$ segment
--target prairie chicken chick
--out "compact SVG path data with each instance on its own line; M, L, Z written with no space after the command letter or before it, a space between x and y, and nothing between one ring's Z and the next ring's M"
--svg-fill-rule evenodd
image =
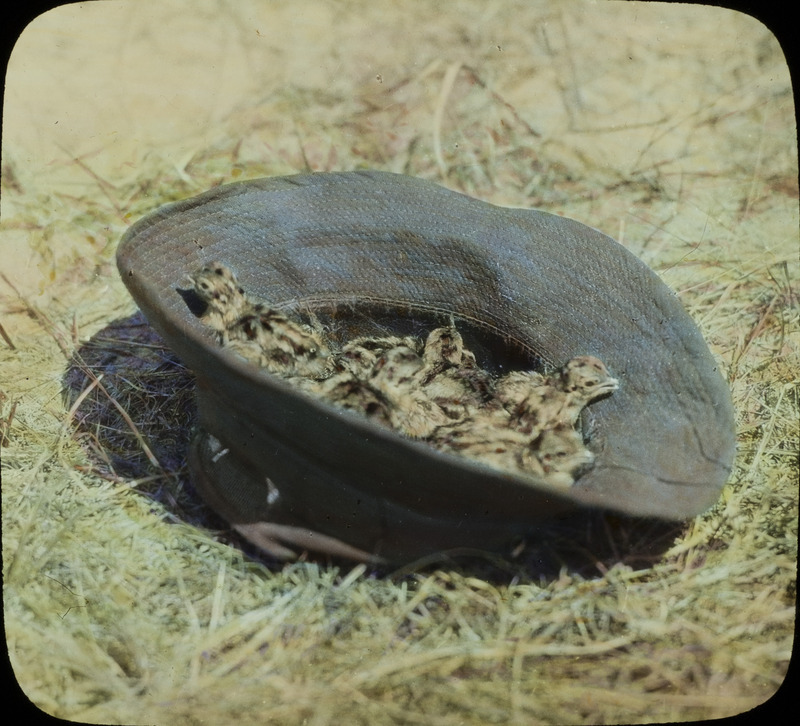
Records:
M474 354L464 347L463 338L452 323L451 325L434 329L427 337L422 354L424 364L419 376L423 392L442 409L451 419L458 420L469 416L476 412L486 399L490 386L490 377L488 373L477 366Z
M354 376L348 371L343 371L321 381L317 381L302 377L290 379L301 389L305 391L343 408L363 413L370 419L387 426L391 426L388 403L370 385Z
M261 365L262 351L258 341L242 337L229 338L228 331L238 320L252 309L252 304L231 270L220 262L210 262L193 274L187 276L191 286L200 300L206 304L199 320L217 332L217 342L255 365Z
M476 412L474 416L462 421L452 422L445 426L439 428L431 438L432 443L443 450L469 452L484 448L491 449L499 436L509 435L509 440L523 444L529 444L531 440L510 426L510 416L505 410L498 406L489 406Z
M612 377L603 362L593 356L581 356L570 359L560 372L560 386L571 398L573 405L578 405L582 408L597 398L616 391L619 386L618 380Z
M580 476L586 468L590 467L594 461L594 455L585 447L581 435L571 427L562 425L545 431L524 453L521 462L523 468L544 478L547 483L555 487L568 488L572 486L576 478Z
M339 364L356 375L365 378L370 376L375 365L384 353L394 348L403 347L408 348L418 354L420 350L420 341L412 336L392 336L382 337L360 336L349 341L342 346Z
M348 343L342 346L341 353L338 359L338 364L343 370L347 371L360 378L364 379L368 378L379 357L375 352L365 347L351 343Z
M437 328L431 331L426 340L422 353L422 357L427 370L433 375L449 367L475 367L475 357L469 350L465 348L462 336L457 330L454 324L451 325Z
M456 453L483 462L508 473L519 474L521 453L530 445L530 438L509 425L510 419L509 414L498 405L480 411L472 418L437 429L433 434L432 441L435 447L441 450Z
M407 387L415 384L418 375L423 366L423 361L419 354L410 346L399 344L384 351L377 359L371 370L370 381L372 385L382 390L388 386L390 389L394 387Z
M453 368L445 370L435 376L422 386L423 393L443 410L451 420L462 420L477 415L488 399L488 393L490 386L490 378L489 373L477 368Z
M391 423L397 429L414 438L428 438L436 428L450 421L443 411L420 389L417 381L419 373L424 364L419 354L411 347L400 344L385 351L374 365L368 382L371 387L378 392L387 403Z
M418 354L421 352L421 344L418 338L411 336L387 336L383 337L367 336L359 336L349 341L345 344L344 348L352 346L359 347L372 352L378 357L382 354L391 349L401 347L406 347Z
M512 371L501 378L494 384L494 397L510 412L517 410L530 394L532 390L547 384L547 380L542 374L532 371Z
M224 343L232 343L238 341L256 342L262 351L260 365L271 372L286 376L304 376L312 378L323 378L328 376L332 369L331 351L319 332L309 326L292 320L283 313L270 307L264 303L256 303L224 332Z
M451 422L451 420L437 404L429 399L423 392L412 388L407 390L384 395L388 400L389 419L392 426L398 430L413 438L424 439L429 439L439 427Z
M535 436L547 429L562 425L574 427L583 408L592 401L617 389L618 381L611 376L602 362L591 356L581 356L571 359L555 376L545 377L533 372L513 372L499 380L495 388L495 395L503 404L523 431Z
M216 331L221 345L273 373L286 376L299 375L321 378L330 373L330 350L321 333L309 326L295 321L263 302L254 301L243 290L232 271L220 262L211 262L189 277L197 296L207 305L200 319Z
M223 332L248 310L250 303L243 289L230 269L218 262L211 262L201 268L193 274L188 276L191 286L198 297L205 303L206 307L200 317L201 321L219 333Z

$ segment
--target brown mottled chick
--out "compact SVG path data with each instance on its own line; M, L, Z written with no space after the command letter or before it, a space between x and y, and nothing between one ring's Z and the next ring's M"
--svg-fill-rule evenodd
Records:
M575 426L582 409L592 401L617 389L618 381L611 376L603 363L593 356L581 356L571 359L554 377L544 377L535 373L512 373L499 380L495 388L495 395L503 404L523 431L536 435L541 431L561 425Z
M330 350L319 332L307 325L291 320L288 316L265 303L252 300L245 292L230 269L218 262L211 262L189 277L196 293L207 305L200 319L219 333L220 344L277 375L302 375L314 378L324 377L330 373Z
M201 301L205 303L205 308L199 319L216 332L219 344L229 349L255 365L260 365L263 352L259 343L246 337L235 336L231 341L228 330L244 315L251 311L253 305L230 269L218 262L210 262L188 277L191 287Z
M520 467L516 455L530 444L530 438L510 426L510 415L500 406L492 406L482 410L473 417L438 428L431 437L433 445L440 450L457 453L492 465L505 471L520 474Z
M291 382L299 388L345 409L361 412L372 420L387 426L391 425L388 405L379 392L374 389L366 382L356 377L350 372L345 370L335 374L324 380L319 381L301 377L290 378Z
M569 426L561 426L546 430L535 438L510 425L508 414L502 409L489 407L474 418L454 425L440 428L436 432L433 442L440 450L454 452L491 465L503 471L514 474L530 474L543 480L549 485L560 488L569 488L583 471L593 463L594 455L585 448L581 435Z
M511 412L521 405L534 389L547 384L547 379L540 373L532 371L512 371L496 381L493 393L495 398L499 401Z
M249 309L250 303L243 289L230 269L218 262L210 262L188 277L191 286L201 301L205 303L206 307L200 317L201 321L219 333L223 333L240 317Z
M451 322L451 325L434 329L427 337L422 353L423 366L418 375L419 381L426 396L440 407L450 419L459 420L471 415L480 407L487 397L490 385L490 377L488 373L477 366L474 354L465 348L462 336Z
M435 375L445 369L450 367L475 366L475 356L464 347L463 338L452 323L450 325L437 328L431 331L427 337L422 353L422 357L427 370L431 376Z
M323 378L330 374L331 367L330 350L318 332L307 325L293 321L284 314L262 303L258 303L253 306L252 310L239 318L227 331L228 341L239 340L256 341L262 350L260 365L270 371L284 376L299 375L314 378Z
M371 375L368 381L370 386L381 394L382 398L389 404L389 414L392 425L400 431L414 438L428 438L436 428L448 422L448 416L419 388L418 375L424 364L419 354L411 347L400 344L385 351L378 359L372 369Z
M344 343L341 350L340 363L344 368L361 377L368 377L381 355L392 348L401 347L406 347L418 353L420 348L419 340L411 336L391 336L381 337L361 336Z
M594 455L585 447L581 435L570 426L560 425L545 431L524 452L520 462L523 468L541 476L551 486L562 488L570 488L578 476L594 462Z

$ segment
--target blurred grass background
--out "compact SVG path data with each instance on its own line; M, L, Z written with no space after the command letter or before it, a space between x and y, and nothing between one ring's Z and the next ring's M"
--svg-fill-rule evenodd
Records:
M64 6L38 18L21 36L8 67L3 134L0 318L4 598L7 644L17 678L28 696L49 714L97 723L410 723L629 723L713 718L744 711L773 695L787 668L794 630L797 549L798 217L797 154L791 84L782 54L773 34L752 18L719 8L645 3L535 2L456 0L436 9L432 3L347 0L302 3L214 0L122 1ZM538 208L576 218L620 240L672 286L703 332L730 385L737 411L738 459L717 506L673 531L661 554L651 561L583 553L584 566L539 570L532 555L486 568L442 561L388 578L359 566L304 561L278 568L253 556L197 501L185 480L180 441L158 441L152 415L189 417L191 380L143 329L113 264L116 244L129 224L165 202L193 195L213 185L258 176L373 167L421 176L495 203ZM128 437L129 469L108 446L115 432ZM88 417L87 405L118 413L117 418ZM156 400L171 387L187 397ZM142 361L141 378L131 374L131 360ZM76 362L77 351L95 377Z

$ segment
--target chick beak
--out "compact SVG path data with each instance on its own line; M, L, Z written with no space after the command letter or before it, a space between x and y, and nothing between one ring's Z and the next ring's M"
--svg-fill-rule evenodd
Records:
M596 390L596 395L604 395L609 394L619 389L619 383L617 379L613 378L610 378L600 384Z

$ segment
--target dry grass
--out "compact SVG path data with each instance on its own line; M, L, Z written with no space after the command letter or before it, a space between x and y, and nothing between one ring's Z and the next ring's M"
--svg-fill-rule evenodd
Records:
M6 634L16 677L35 704L62 717L103 723L428 724L651 722L711 718L744 711L770 697L782 681L792 649L797 559L798 445L797 157L789 76L773 38L755 22L720 10L649 6L637 14L615 4L457 2L438 15L429 4L311 3L281 38L289 9L204 2L191 22L221 27L261 84L208 124L203 142L187 155L179 139L119 158L93 138L39 170L23 163L25 135L13 133L14 108L7 106L1 242L7 266L2 294L3 538ZM389 576L360 567L309 561L278 567L255 558L198 502L185 476L185 439L192 414L191 379L133 315L135 310L112 266L116 243L129 223L160 204L230 180L300 171L363 168L406 171L498 203L541 208L574 217L621 239L676 291L703 331L730 384L736 407L739 453L732 477L715 508L677 529L598 516L571 525L601 548L590 551L535 545L516 559L441 561ZM132 13L131 28L148 28L158 49L159 29ZM178 37L167 12L163 37ZM659 15L669 13L669 38Z

